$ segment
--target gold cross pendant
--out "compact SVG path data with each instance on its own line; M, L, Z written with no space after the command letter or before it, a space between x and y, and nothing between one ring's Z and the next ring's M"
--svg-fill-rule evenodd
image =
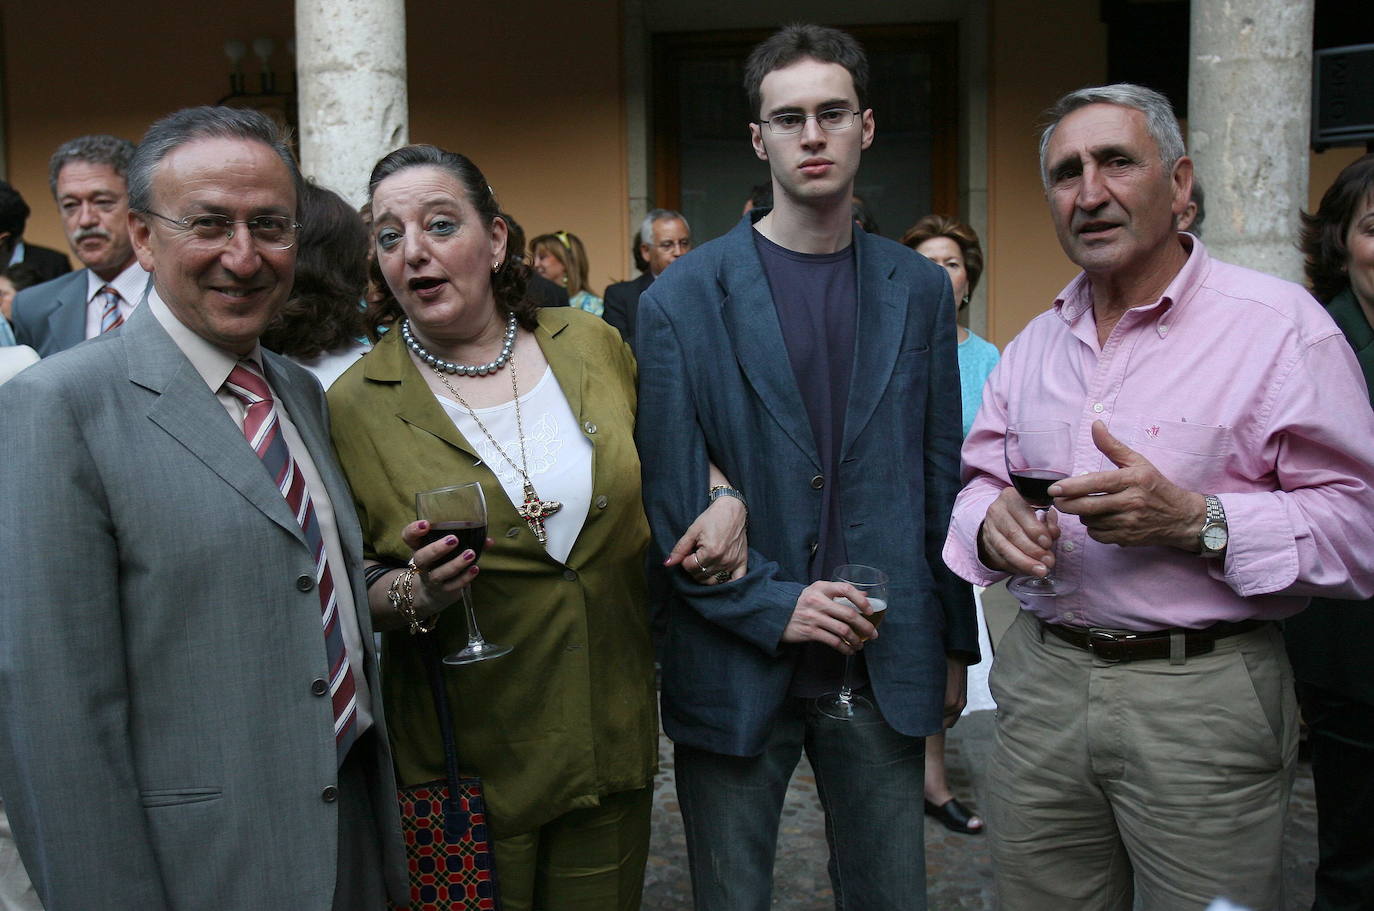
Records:
M523 486L525 499L524 504L516 509L518 513L525 520L540 543L545 544L547 540L547 534L544 524L544 519L558 512L562 507L561 501L541 500L530 482L526 480Z

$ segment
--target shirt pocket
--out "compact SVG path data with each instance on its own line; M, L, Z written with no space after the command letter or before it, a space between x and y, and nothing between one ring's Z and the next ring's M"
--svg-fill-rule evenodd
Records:
M1168 480L1185 489L1204 493L1211 492L1221 477L1231 446L1231 427L1155 419L1142 419L1134 427L1126 444L1149 460Z

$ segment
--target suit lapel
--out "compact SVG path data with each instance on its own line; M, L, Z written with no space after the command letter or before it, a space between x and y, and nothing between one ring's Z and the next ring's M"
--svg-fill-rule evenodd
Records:
M87 270L81 270L73 274L77 276L63 288L58 297L58 305L48 316L48 338L56 342L63 350L85 341L86 312L86 290L88 286Z
M791 366L770 288L753 240L751 220L745 219L726 236L731 248L723 255L720 280L727 290L722 305L722 319L732 339L738 362L754 391L774 419L801 450L820 468L818 452L805 407Z
M398 331L387 333L364 361L366 379L400 385L397 416L403 421L442 440L465 454L475 462L481 460L474 448L457 429L408 355Z
M285 500L227 412L200 375L145 306L134 310L122 333L128 355L130 381L158 394L148 410L148 418L167 432L259 510L304 543L303 533Z
M909 291L891 280L896 265L866 233L855 231L856 267L859 285L854 357L841 457L847 456L854 442L872 417L888 386L902 344L906 313L905 304Z

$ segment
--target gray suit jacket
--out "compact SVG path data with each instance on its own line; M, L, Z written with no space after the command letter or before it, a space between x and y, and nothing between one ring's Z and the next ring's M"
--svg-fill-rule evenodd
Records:
M0 579L0 784L25 864L48 911L284 908L329 911L334 891L339 804L325 792L337 779L330 699L313 694L312 684L329 675L311 554L285 501L225 410L147 307L139 307L121 331L41 362L0 389ZM353 586L378 737L366 737L363 761L393 897L406 897L396 798L361 569L361 537L347 488L331 452L322 391L308 372L264 351L268 377L316 462L337 512L347 566L335 582Z
M12 309L12 319L17 343L32 346L42 358L67 349L85 340L86 307L89 269L81 269L24 290L16 295Z
M757 755L789 688L795 661L792 647L779 642L802 588L811 582L808 566L821 523L822 488L839 484L846 518L845 545L850 560L883 568L891 579L889 609L879 637L865 648L869 676L885 720L903 735L922 736L940 731L947 653L976 659L978 648L971 589L945 567L941 553L958 482L961 413L952 292L942 269L897 243L855 230L858 277L857 344L837 477L821 477L817 450L748 217L731 232L689 253L661 275L639 299L637 341L640 391L636 434L644 476L645 504L659 561L706 504L708 457L744 493L749 505L748 575L723 585L700 587L681 571L669 574L674 588L662 659L663 728L674 741L724 754Z

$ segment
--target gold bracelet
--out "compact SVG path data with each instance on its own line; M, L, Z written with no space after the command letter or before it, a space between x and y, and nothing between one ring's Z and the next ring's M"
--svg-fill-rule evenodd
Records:
M431 632L434 627L434 618L430 617L428 626L417 616L413 599L413 580L418 571L413 560L399 572L390 585L388 592L388 599L396 611L409 626L409 631L412 635Z

